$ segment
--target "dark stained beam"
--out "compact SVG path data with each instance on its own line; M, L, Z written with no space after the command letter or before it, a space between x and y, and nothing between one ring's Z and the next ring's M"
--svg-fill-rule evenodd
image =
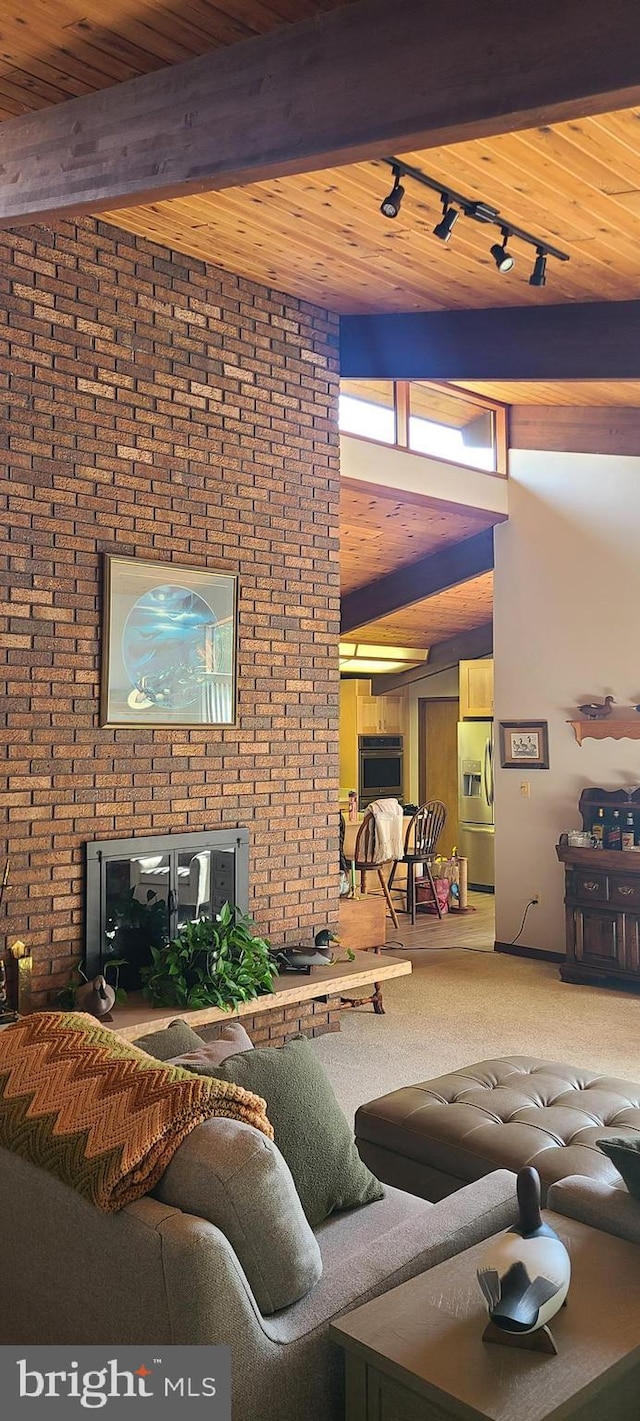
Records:
M511 407L509 414L509 447L515 449L546 450L551 451L636 456L640 454L640 407L552 406L516 405Z
M600 378L640 378L640 301L623 301L460 311L342 317L340 343L341 373L344 378L469 380L574 380Z
M439 593L491 570L494 564L493 527L405 566L344 596L341 605L341 634L346 635L372 622Z
M541 0L514 8L513 0L453 0L436 6L420 0L362 0L355 4L92 94L4 122L0 128L0 222L14 226L56 215L118 208L381 156L411 151L640 104L640 62L637 0Z
M460 661L493 655L493 628L491 623L487 623L436 644L430 648L427 663L402 673L373 676L371 686L373 695L378 695L402 689L413 682L421 680L457 666Z

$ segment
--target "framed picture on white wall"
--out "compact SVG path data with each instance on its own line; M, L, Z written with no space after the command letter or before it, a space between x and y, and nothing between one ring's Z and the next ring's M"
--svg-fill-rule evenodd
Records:
M549 769L548 726L547 721L501 721L499 726L500 734L500 763L502 768L526 769Z

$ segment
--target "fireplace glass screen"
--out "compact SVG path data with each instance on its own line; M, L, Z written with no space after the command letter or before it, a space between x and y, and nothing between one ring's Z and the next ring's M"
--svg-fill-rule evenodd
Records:
M86 862L86 973L89 978L104 970L109 960L125 959L119 970L119 984L129 992L141 987L140 968L150 962L150 949L175 936L182 924L215 915L226 901L246 912L248 908L248 831L237 829L186 834L88 844Z

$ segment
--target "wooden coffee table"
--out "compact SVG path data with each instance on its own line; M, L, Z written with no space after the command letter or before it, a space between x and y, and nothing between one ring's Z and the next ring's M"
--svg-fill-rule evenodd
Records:
M567 1305L550 1323L558 1348L557 1357L481 1342L487 1313L476 1279L476 1269L487 1247L482 1243L357 1309L331 1325L330 1334L346 1355L346 1421L537 1421L637 1421L640 1416L640 1247L548 1211L545 1215L568 1248L573 1268Z

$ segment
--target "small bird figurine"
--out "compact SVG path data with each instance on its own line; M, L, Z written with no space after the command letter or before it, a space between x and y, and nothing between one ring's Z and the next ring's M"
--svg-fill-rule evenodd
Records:
M571 1272L569 1256L562 1242L548 1224L543 1223L540 1212L540 1177L534 1168L526 1167L518 1172L517 1191L520 1221L506 1233L498 1236L489 1244L483 1267L477 1271L478 1281L486 1302L493 1327L499 1333L489 1332L485 1340L498 1340L501 1332L515 1336L528 1334L542 1329L562 1305L567 1295ZM556 1350L551 1337L549 1350Z
M603 703L586 703L577 707L582 716L588 719L602 719L611 715L611 706L616 703L611 695L607 695Z

